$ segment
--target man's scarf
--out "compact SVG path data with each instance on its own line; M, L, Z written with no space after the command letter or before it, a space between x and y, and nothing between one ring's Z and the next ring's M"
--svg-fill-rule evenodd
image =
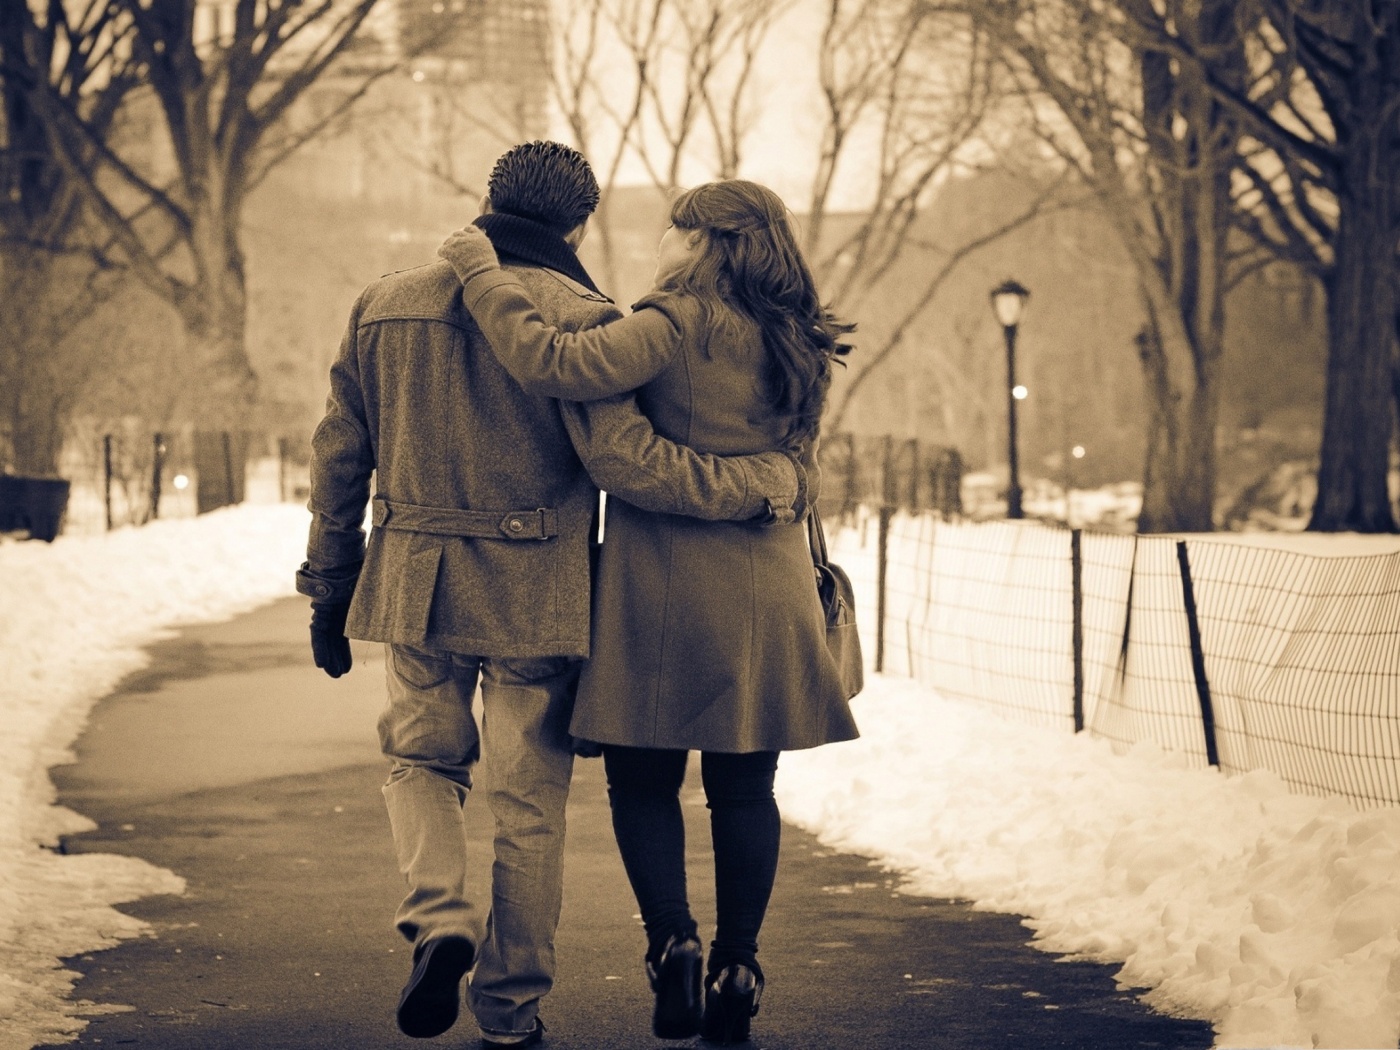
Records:
M493 212L478 217L473 223L486 233L502 262L513 261L552 269L582 284L597 294L603 295L582 265L575 251L555 229L533 220L512 214Z

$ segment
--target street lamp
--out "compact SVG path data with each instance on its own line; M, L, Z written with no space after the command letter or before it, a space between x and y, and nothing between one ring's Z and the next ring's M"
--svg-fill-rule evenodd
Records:
M1008 427L1008 451L1009 475L1007 516L1011 519L1022 519L1022 494L1019 478L1017 431L1017 401L1027 397L1027 389L1017 383L1015 369L1015 346L1017 332L1023 308L1031 292L1015 280L1009 278L990 292L993 311L1003 329L1007 358Z

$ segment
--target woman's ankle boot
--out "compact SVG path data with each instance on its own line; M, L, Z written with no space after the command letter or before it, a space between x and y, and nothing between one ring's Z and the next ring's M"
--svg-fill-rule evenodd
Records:
M670 936L654 954L648 952L647 971L655 997L653 1032L659 1039L688 1039L699 1031L703 1008L701 986L703 948L694 933L683 933Z
M704 1040L723 1045L730 1045L745 1042L749 1039L751 1018L757 1014L764 983L763 975L756 962L734 962L707 976L705 983L705 1002L700 1034Z

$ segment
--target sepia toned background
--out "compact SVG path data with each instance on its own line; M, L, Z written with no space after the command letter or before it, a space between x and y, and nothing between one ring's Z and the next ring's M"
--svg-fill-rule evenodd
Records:
M1203 5L1191 15L1146 4L768 0L400 0L264 5L224 1L4 8L5 110L0 139L3 226L0 463L15 476L63 475L74 482L73 528L96 514L79 490L105 486L104 459L116 476L117 518L150 516L153 475L170 512L217 505L242 492L242 461L276 457L281 485L298 485L343 320L357 291L380 274L429 261L445 233L471 220L493 159L516 141L551 136L579 145L593 160L606 194L582 253L599 283L625 305L646 290L670 193L704 179L742 175L773 185L789 202L823 291L837 312L859 323L859 348L833 390L826 433L918 439L933 455L954 449L969 475L968 503L992 515L1008 493L1007 362L988 293L1009 275L1031 292L1017 334L1019 482L1040 515L1066 518L1066 490L1112 488L1143 530L1255 526L1392 529L1396 331L1397 130L1394 28L1364 29L1358 5L1337 2L1312 13L1267 3ZM276 10L275 35L263 31L260 10Z
M0 0L0 1050L48 1046L396 1046L391 1014L407 958L388 921L399 890L379 798L373 715L383 701L380 653L357 642L355 675L334 683L313 666L292 573L305 552L309 444L351 303L378 275L430 262L444 237L476 216L492 161L514 143L551 136L585 151L604 189L581 254L597 282L625 307L647 291L672 194L710 178L752 177L783 195L825 300L859 329L822 423L823 509L834 557L853 578L868 686L853 702L861 740L783 757L777 790L785 821L784 882L764 934L772 991L754 1030L767 1050L878 1046L1395 1046L1400 1034L1400 479L1400 0ZM633 906L612 842L599 766L581 763L570 805L569 893L548 1040L561 1050L651 1045Z

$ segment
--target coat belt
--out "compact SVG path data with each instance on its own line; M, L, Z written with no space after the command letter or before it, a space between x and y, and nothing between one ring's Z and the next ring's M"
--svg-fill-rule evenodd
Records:
M538 508L527 510L470 510L430 507L392 501L376 496L373 501L373 523L374 527L450 536L520 540L544 540L558 535L558 511L552 508Z

